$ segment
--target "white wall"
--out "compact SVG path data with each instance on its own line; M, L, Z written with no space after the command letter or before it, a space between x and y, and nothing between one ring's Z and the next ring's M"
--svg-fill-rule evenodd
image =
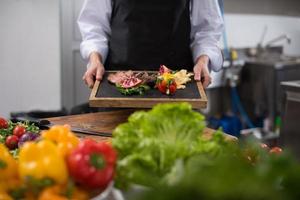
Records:
M56 109L60 109L61 105L60 90L60 49L59 0L1 0L0 3L0 116L8 117L11 111L28 111L34 109L51 110Z
M225 19L228 41L230 47L240 48L247 47L255 47L259 42L265 26L266 25L268 26L268 30L267 34L265 38L265 43L277 37L282 34L287 34L292 40L291 46L284 41L276 44L284 44L284 48L285 54L294 55L300 55L300 17L287 17L281 16L259 15L252 15L230 14L226 14Z

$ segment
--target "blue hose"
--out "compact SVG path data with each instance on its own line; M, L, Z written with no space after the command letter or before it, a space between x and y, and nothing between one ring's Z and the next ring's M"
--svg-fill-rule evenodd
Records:
M218 0L221 13L222 16L224 21L224 28L223 35L224 51L224 57L225 59L229 59L230 57L230 55L228 45L227 34L225 24L225 17L224 8L224 4L223 0Z
M234 111L236 115L238 110L238 112L239 112L241 116L244 120L246 124L249 128L255 128L254 124L252 122L244 109L244 107L243 107L238 94L236 87L232 87L231 90L232 101L233 111Z

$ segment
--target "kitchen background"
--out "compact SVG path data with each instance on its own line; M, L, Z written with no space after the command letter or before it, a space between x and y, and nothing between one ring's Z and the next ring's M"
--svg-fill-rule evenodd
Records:
M77 28L76 19L80 10L83 0L0 0L0 104L0 112L2 116L9 117L11 112L26 112L34 110L53 111L65 108L69 110L75 106L87 102L90 92L84 85L81 80L82 75L85 70L85 62L81 59L79 51L80 35ZM293 56L300 56L300 0L254 0L250 1L242 0L224 0L225 14L225 22L228 47L237 49L244 48L256 47L261 39L264 31L267 29L263 44L281 35L287 35L291 40L290 44L284 39L275 44L283 47L284 55ZM224 86L224 72L213 74L215 81L207 93L212 103L205 112L209 113L219 107L219 103L230 97L219 95L216 99L215 89ZM220 45L224 47L223 40ZM256 76L264 76L262 73Z

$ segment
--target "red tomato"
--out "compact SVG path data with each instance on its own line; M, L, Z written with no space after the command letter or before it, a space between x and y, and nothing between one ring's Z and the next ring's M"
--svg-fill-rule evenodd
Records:
M13 150L17 148L18 146L19 139L18 137L14 135L11 135L6 138L6 142L5 143L7 147L11 150Z
M167 85L166 81L160 81L162 82L158 83L157 87L160 92L165 94L167 89Z
M158 90L161 92L161 93L169 95L173 95L176 92L177 88L175 81L172 81L169 85L168 82L165 80L160 81L157 85Z
M175 93L177 89L177 86L175 82L173 82L169 87L169 91L171 95Z
M269 152L270 154L274 154L279 155L281 154L283 150L281 148L277 147L273 147Z
M13 130L13 135L17 136L19 139L26 131L25 127L20 125L17 125Z
M8 127L8 123L5 119L0 117L0 129L7 129Z

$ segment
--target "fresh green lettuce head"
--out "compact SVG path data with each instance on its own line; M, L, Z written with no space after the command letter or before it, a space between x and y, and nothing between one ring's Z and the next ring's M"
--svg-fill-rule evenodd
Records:
M177 159L188 157L195 152L195 147L199 146L200 137L205 127L205 120L204 116L197 112L192 110L191 104L183 103L175 103L171 104L159 104L149 111L140 111L133 114L129 117L128 122L117 127L114 132L113 145L117 149L119 157L118 164L118 170L117 175L120 179L144 185L153 185L150 180L156 181L160 181L162 177L169 173Z

